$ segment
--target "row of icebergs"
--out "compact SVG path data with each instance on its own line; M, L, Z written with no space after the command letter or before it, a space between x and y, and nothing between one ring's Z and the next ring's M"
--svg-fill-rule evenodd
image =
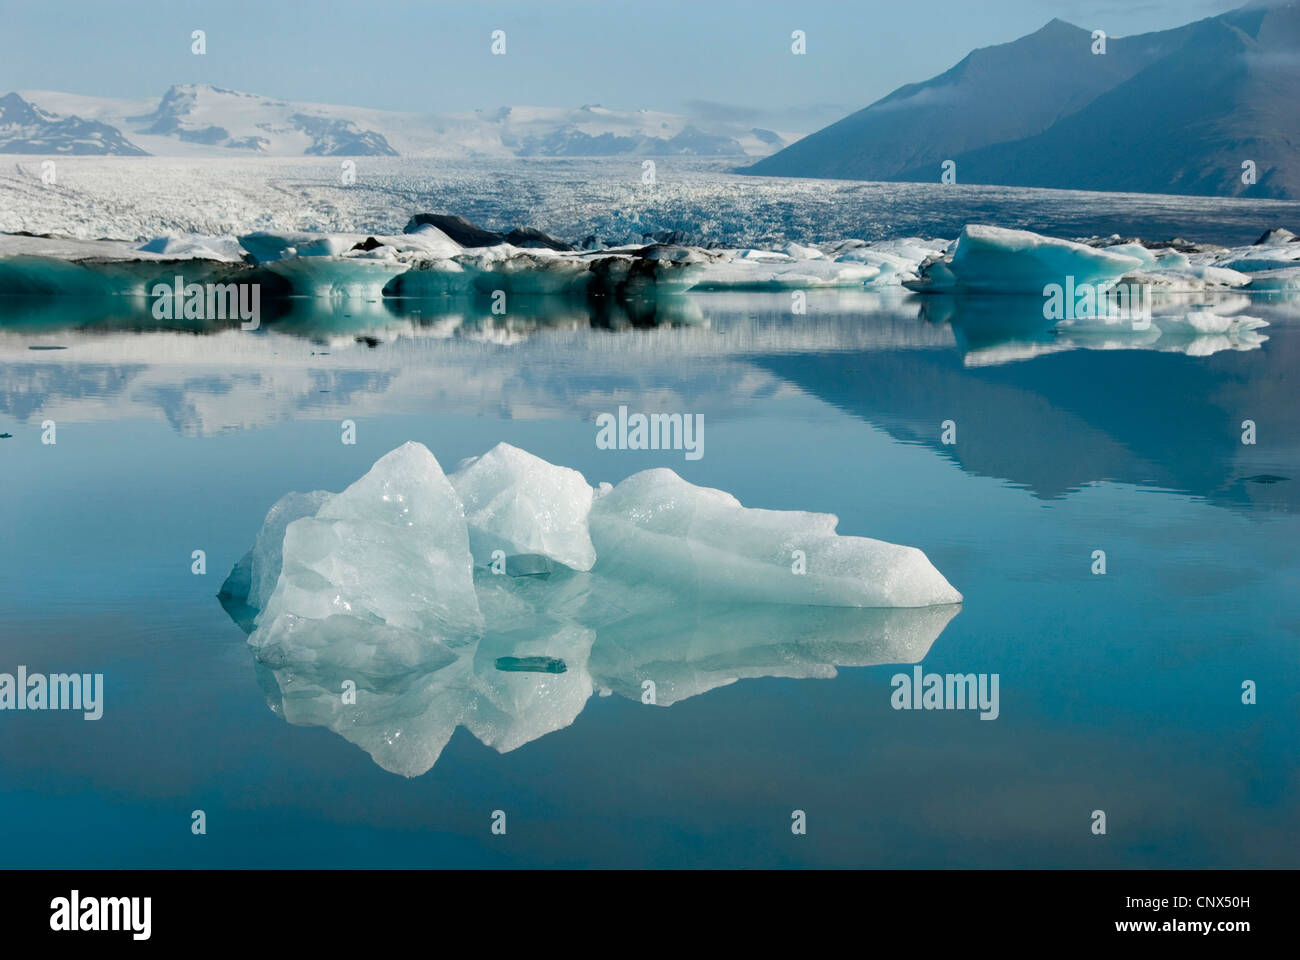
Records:
M291 722L326 725L366 749L385 768L412 776L430 768L458 723L503 751L571 722L596 688L640 696L645 679L664 690L654 701L664 705L744 676L828 676L837 664L919 660L963 598L917 548L836 534L837 518L827 514L746 508L727 492L692 485L669 469L644 470L615 485L592 487L580 473L502 443L447 476L429 449L412 441L389 453L342 493L290 493L271 507L252 547L221 588L223 603L245 629L276 706ZM339 693L347 680L357 686L355 704Z
M904 287L926 293L1005 293L1042 295L1044 286L1072 276L1078 283L1127 282L1148 285L1165 292L1234 289L1254 291L1300 291L1300 243L1288 230L1272 229L1251 246L1230 248L1173 241L1147 244L1118 237L1073 241L992 226L968 225L954 241L911 238L872 242L846 240L817 244L784 243L767 248L710 249L662 244L577 251L534 230L495 235L458 218L420 214L398 235L262 232L236 237L157 237L143 244L0 234L0 294L125 294L148 296L157 283L171 284L179 273L188 282L259 282L269 295L358 298L441 296L468 293L598 295L631 298L707 289L789 290L824 287Z

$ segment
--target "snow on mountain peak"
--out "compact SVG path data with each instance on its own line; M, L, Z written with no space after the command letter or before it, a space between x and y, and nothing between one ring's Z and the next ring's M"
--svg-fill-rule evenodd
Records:
M17 93L12 92L0 97L0 153L66 155L141 155L146 153L126 139L113 126L74 115L62 116L31 103Z
M512 105L441 116L288 101L196 82L172 85L157 101L133 101L42 91L13 94L1 101L3 122L16 129L21 113L23 131L5 138L16 145L9 149L0 140L0 152L61 152L47 137L32 132L58 120L56 114L73 114L77 122L94 122L107 149L92 149L88 144L81 152L146 153L167 156L396 156L461 158L527 156L763 156L793 141L793 137L722 122L704 122L676 114L648 109L618 110L591 102L576 108Z

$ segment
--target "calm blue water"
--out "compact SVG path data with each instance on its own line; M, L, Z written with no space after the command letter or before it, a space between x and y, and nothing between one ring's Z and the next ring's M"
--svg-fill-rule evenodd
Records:
M103 672L107 690L101 721L66 713L0 712L0 867L477 866L1300 867L1297 744L1300 727L1300 410L1297 305L1236 299L1224 310L1268 318L1267 340L1244 350L1202 340L1135 345L1066 340L1040 328L1041 304L815 293L807 317L788 317L788 296L701 295L659 317L661 326L594 328L582 308L547 303L494 322L472 306L451 317L375 304L331 311L307 304L258 333L152 331L118 307L6 308L11 328L0 336L0 446L0 670ZM408 779L388 772L333 730L288 724L270 709L242 631L215 598L226 572L251 544L267 507L288 490L341 489L405 440L423 441L447 468L504 440L604 481L660 465L756 506L837 513L841 531L919 546L964 595L966 603L920 656L926 671L999 674L1000 717L984 722L972 711L894 711L889 702L898 661L792 680L787 638L758 619L720 640L703 630L667 659L746 677L664 706L645 706L622 690L591 698L572 722L502 754L458 728L428 774ZM594 416L618 406L705 415L706 456L597 450ZM341 420L357 421L357 444L340 444ZM207 575L191 574L191 550L207 551ZM507 811L508 834L490 833L492 810ZM792 810L807 812L807 836L790 833ZM957 444L940 443L941 421L957 422ZM1256 421L1258 443L1241 444L1242 420ZM57 444L41 444L42 421L57 421ZM206 811L207 835L190 833L194 809ZM1258 684L1258 703L1242 705L1244 680ZM1107 814L1107 836L1090 832L1096 809ZM1108 558L1104 577L1089 572L1097 548Z

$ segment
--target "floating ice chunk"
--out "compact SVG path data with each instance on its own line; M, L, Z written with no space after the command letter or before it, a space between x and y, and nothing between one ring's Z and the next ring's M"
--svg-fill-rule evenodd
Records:
M374 646L401 645L413 636L427 643L463 643L482 634L483 621L474 592L472 570L462 505L435 458L422 444L407 443L379 459L368 473L341 493L327 499L314 517L295 519L285 528L281 574L249 640L255 648L278 647L287 660L297 652L316 657L315 649L332 641L312 636L332 617L355 620L345 628L332 619L329 632L365 632Z
M187 281L228 282L243 266L228 262L233 258L214 255L210 259L192 251L188 254L156 253L122 241L83 240L0 234L0 294L26 296L82 296L147 295L155 282L171 283L177 273L184 273ZM182 270L174 261L183 257L188 258Z
M393 278L407 271L409 265L395 261L341 256L301 256L281 259L266 263L266 269L287 279L291 284L294 294L301 296L376 299L382 296L384 288Z
M918 549L864 538L837 536L835 515L745 508L731 494L690 484L671 470L659 468L632 475L594 503L589 522L601 573L672 585L688 596L697 595L719 603L733 601L851 606L916 606L961 602L961 596Z
M1251 290L1257 290L1283 292L1293 292L1300 291L1300 269L1292 268L1287 269L1260 271L1251 274L1249 286Z
M365 750L382 768L411 777L430 769L459 725L501 753L573 723L597 686L639 698L645 678L660 684L656 702L666 705L746 676L833 677L837 665L919 660L956 610L957 593L917 549L835 534L835 516L747 509L728 493L691 485L669 470L647 470L596 496L581 475L505 444L469 461L449 480L426 448L410 442L388 454L341 494L290 494L269 511L257 543L226 582L256 601L271 590L249 638L271 708L292 723L325 726ZM469 533L497 536L521 563L503 575L470 565ZM588 573L557 564L543 551L595 569ZM351 700L338 696L346 679L364 694ZM912 610L850 609L870 606L914 606ZM792 566L798 549L805 574Z
M145 295L147 289L146 282L140 276L124 269L134 264L117 262L102 264L43 257L22 255L0 258L0 295L35 296L109 296L123 294ZM11 308L6 304L6 321Z
M920 291L952 289L982 292L1041 294L1045 285L1052 283L1063 284L1066 277L1073 277L1076 284L1116 281L1126 273L1141 268L1143 260L1138 257L1112 252L1072 241L1043 236L1032 232L979 225L969 225L964 228L949 258L934 263L943 265L943 269L925 270L920 280L904 282L909 288Z
M478 563L486 563L494 550L501 549L507 554L540 554L580 571L590 570L597 558L587 530L587 519L593 500L593 489L578 470L555 465L507 443L501 443L483 455L469 461L449 479L464 505L472 552Z
M1300 264L1293 259L1262 257L1245 257L1229 260L1220 265L1224 268L1242 273L1251 274L1267 271L1292 269L1300 270Z
M855 262L872 265L879 270L879 275L868 282L873 286L889 284L898 284L905 280L914 280L925 260L942 252L947 246L947 241L927 241L915 238L842 247L835 257L838 262Z
M448 665L449 652L490 636L573 637L580 648L586 633L633 617L655 616L684 601L865 607L918 606L958 602L961 598L918 549L835 534L837 518L824 514L746 509L728 493L691 485L667 469L645 471L597 495L580 474L503 443L469 462L450 481L426 447L410 442L379 459L368 473L341 493L289 494L270 509L254 546L233 570L221 593L247 602L253 613L231 613L252 632L248 640L262 663L309 678L344 669L374 680ZM509 558L503 575L472 567L471 536L483 555L502 548ZM496 655L571 658L540 643ZM516 742L498 727L492 742Z

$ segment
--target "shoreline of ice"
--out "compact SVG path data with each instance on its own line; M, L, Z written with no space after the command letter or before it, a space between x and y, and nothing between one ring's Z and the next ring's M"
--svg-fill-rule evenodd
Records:
M953 240L910 237L878 241L842 240L816 244L783 243L766 249L747 247L712 248L656 243L579 250L535 230L516 229L507 234L488 231L457 217L419 214L399 234L385 235L260 231L230 238L192 235L156 237L144 243L0 234L0 295L43 297L122 295L151 298L176 284L257 284L264 298L423 299L463 295L603 297L621 301L656 298L694 291L790 291L831 288L904 289L925 295L1042 294L1045 286L1071 277L1079 283L1125 283L1149 287L1159 295L1220 290L1272 293L1300 292L1300 241L1287 230L1269 230L1253 245L1230 248L1182 241L1140 241L1118 237L1067 240L1019 230L970 224Z

